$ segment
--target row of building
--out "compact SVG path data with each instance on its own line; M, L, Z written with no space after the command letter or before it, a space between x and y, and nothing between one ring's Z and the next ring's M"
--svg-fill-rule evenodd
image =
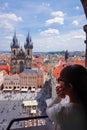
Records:
M30 69L25 69L22 73L18 74L17 73L12 75L13 74L7 74L3 75L3 71L0 71L0 84L2 90L3 88L3 91L9 91L13 90L20 91L28 91L28 89L32 89L33 88L37 89L38 88L42 88L44 85L46 78L46 73L41 69L34 69L34 68L31 70L32 69L28 70Z

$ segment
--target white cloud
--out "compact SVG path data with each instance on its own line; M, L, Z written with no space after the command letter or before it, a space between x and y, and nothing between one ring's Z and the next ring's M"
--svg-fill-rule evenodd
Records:
M57 24L64 24L64 18L60 17L55 17L55 18L47 20L46 23L46 25Z
M63 17L64 15L65 14L61 11L54 11L56 12L52 12L51 15L57 17Z
M64 24L64 13L61 11L55 11L50 14L53 16L54 16L54 18L46 20L46 25L57 24Z
M83 30L79 29L81 30L73 31L69 32L68 34L64 35L65 37L69 38L69 40L81 38L81 39L85 39L85 35L83 34L85 34Z
M79 24L80 23L76 20L75 19L72 23L73 25L78 26Z
M48 51L57 51L66 50L66 49L70 51L78 51L76 50L80 51L83 51L85 48L84 39L85 41L85 35L84 30L83 32L80 28L80 30L68 32L68 33L60 35L59 36L54 38L54 36L48 37L43 37L35 39L34 40L34 51L40 51L40 50L45 52Z
M13 31L15 27L15 23L23 21L22 20L22 18L17 16L15 15L17 14L11 13L7 13L3 14L0 14L0 28L2 29L6 29L12 31Z
M2 26L3 28L11 30L15 30L14 29L13 25L7 22L4 22Z
M75 9L78 10L81 8L78 6L76 6Z
M16 14L12 13L7 13L9 14L0 14L0 20L10 20L18 22L22 21L22 18L21 17L17 17Z
M50 28L49 29L41 32L40 34L44 36L55 36L59 35L59 30Z
M84 39L83 35L76 35L78 36L73 36L74 39Z

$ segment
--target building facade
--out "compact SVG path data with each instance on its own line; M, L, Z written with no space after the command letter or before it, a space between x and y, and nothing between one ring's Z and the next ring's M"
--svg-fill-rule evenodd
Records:
M16 90L20 90L20 78L18 74L11 75L7 74L4 76L3 85L3 91L7 91Z
M20 75L20 83L21 89L29 89L36 88L34 89L41 88L44 86L45 80L45 72L43 70L39 69L31 68L33 69L25 69Z
M7 74L4 76L3 85L3 91L8 91L12 90L21 91L28 91L28 89L32 90L32 88L38 89L36 88L42 88L44 86L45 80L45 72L43 70L39 69L34 69L34 68L32 69L25 69L22 73L18 74L11 75Z
M30 69L32 68L32 55L33 43L30 36L29 37L29 32L28 35L26 38L26 41L24 45L25 51L21 48L23 47L20 48L20 46L18 42L18 40L16 36L16 32L13 37L13 39L11 45L11 66L10 64L11 68L11 73L16 74L14 73L19 73L23 72L25 68Z

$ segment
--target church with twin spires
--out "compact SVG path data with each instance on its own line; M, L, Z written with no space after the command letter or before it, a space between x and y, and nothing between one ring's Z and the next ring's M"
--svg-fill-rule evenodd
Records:
M26 37L26 41L24 45L25 52L22 48L23 47L20 47L16 34L15 32L14 34L11 45L11 73L15 74L16 73L20 73L24 71L24 69L31 69L32 67L32 55L33 43L31 38L28 32L28 36Z

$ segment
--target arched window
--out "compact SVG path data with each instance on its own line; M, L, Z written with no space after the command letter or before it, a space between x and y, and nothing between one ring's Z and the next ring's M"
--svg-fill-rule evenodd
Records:
M21 73L24 69L24 66L23 61L20 61L20 71Z
M29 49L27 52L29 56Z
M14 51L14 56L15 54L15 49Z

